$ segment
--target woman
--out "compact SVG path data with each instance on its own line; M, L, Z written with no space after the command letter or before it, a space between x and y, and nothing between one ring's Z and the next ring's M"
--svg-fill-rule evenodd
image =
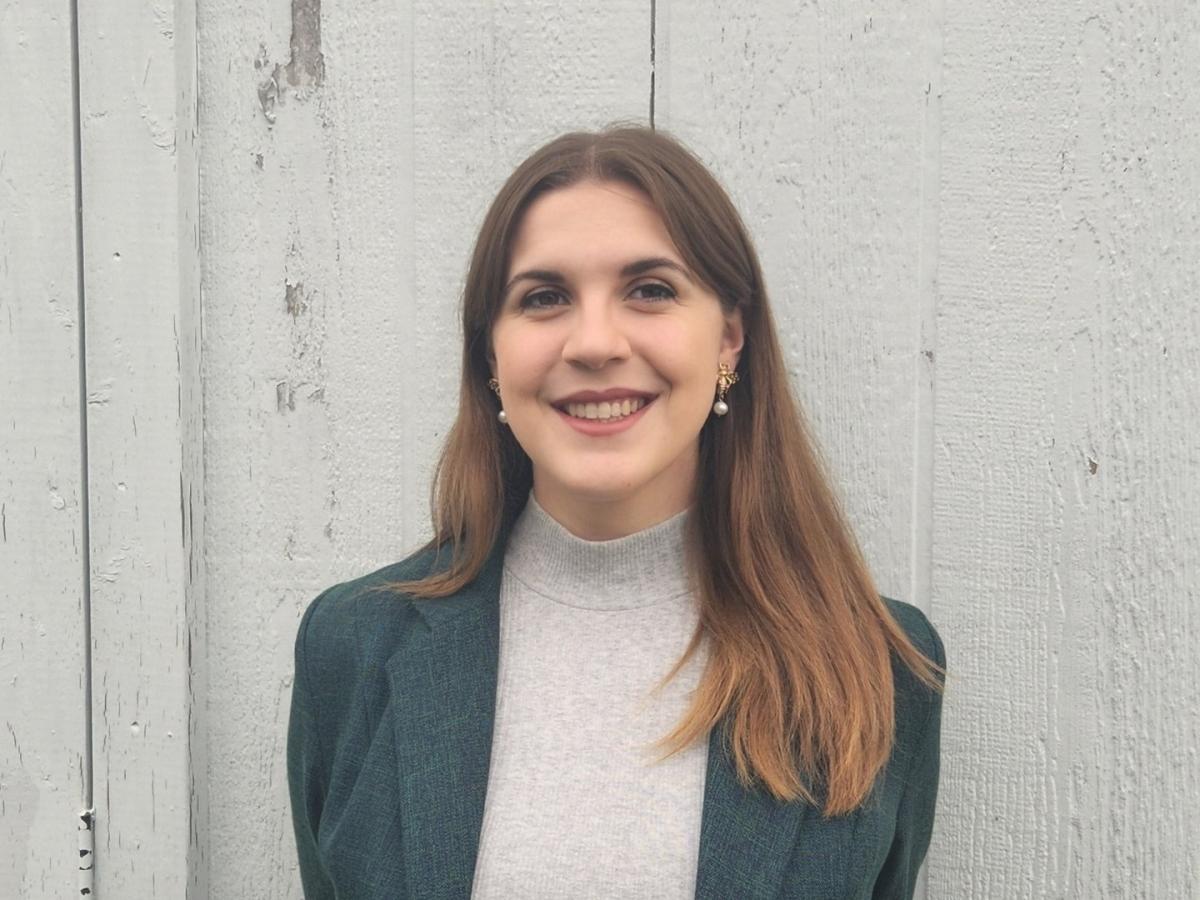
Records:
M755 252L731 201L699 161L661 131L623 127L560 137L534 153L508 179L486 215L466 280L461 405L435 475L432 542L406 560L325 592L307 609L298 636L288 751L289 781L302 878L307 898L686 897L908 898L929 840L937 789L942 647L934 628L916 608L879 596L818 463L789 387Z

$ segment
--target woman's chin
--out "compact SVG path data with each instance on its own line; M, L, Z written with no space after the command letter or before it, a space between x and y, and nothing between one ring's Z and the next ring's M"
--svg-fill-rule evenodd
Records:
M550 491L566 502L580 502L597 503L618 502L637 494L642 480L625 471L596 472L594 469L585 473L574 473L560 479L556 478L552 487L548 484Z

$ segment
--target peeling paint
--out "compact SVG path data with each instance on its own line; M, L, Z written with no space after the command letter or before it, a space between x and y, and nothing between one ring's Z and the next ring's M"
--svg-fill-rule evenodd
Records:
M90 406L101 406L109 403L111 399L113 388L113 378L107 378L99 381L87 394L87 404Z
M278 85L273 74L265 81L260 84L257 91L260 105L264 116L268 122L272 124L276 121L275 108L279 94Z
M74 312L60 298L53 294L48 297L48 302L53 314L62 327L69 330L74 326Z
M94 849L95 811L94 807L79 812L79 821L77 827L79 841L78 846L79 863L78 868L78 892L80 896L92 896L94 888Z
M285 381L281 381L276 384L276 394L277 412L284 412L285 410L294 411L295 409L294 393L290 385Z
M174 156L176 149L176 136L173 122L169 117L165 122L156 115L147 98L139 90L138 95L139 115L155 147Z
M320 17L321 8L320 0L292 0L292 13L291 58L288 64L283 70L287 77L288 84L294 87L320 86L324 80L324 60L321 48Z
M304 388L313 387L310 391L303 395L303 399L315 402L325 402L325 390L323 386L314 386L309 382L302 381L294 383L284 380L276 383L276 407L278 412L295 411L297 394Z
M300 314L308 311L309 305L304 291L302 282L293 283L285 280L285 307L287 312L292 315L293 319L297 318Z
M151 9L158 31L161 36L170 40L174 39L174 17L172 8L169 4L164 6L154 5Z
M272 125L276 119L276 106L280 104L286 90L290 87L298 98L303 98L312 90L323 85L325 76L324 59L321 47L321 0L292 0L291 19L290 58L286 64L276 64L270 71L270 75L258 84L257 91L258 99L264 118ZM260 49L254 63L256 70L266 70L269 66L269 59L265 46L260 44Z

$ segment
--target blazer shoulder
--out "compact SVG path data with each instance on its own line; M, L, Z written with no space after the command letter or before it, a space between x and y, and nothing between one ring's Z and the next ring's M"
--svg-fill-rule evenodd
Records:
M409 624L414 599L388 586L393 582L417 579L429 573L435 558L435 552L426 547L397 562L350 580L332 585L319 593L305 608L297 633L295 650L297 666L324 677L352 675L351 668L362 668L373 657L384 656Z
M909 603L881 595L882 599L893 618L903 629L914 646L926 657L944 669L945 665L945 650L940 634L925 613L915 606Z
M894 766L889 766L890 771L907 772L916 760L935 751L939 739L942 693L921 680L898 655L893 653L892 662L895 693L895 726L893 754ZM936 628L925 614L914 605L888 597L882 597L891 615L904 631L916 649L942 671L936 674L943 683L946 664L944 645Z

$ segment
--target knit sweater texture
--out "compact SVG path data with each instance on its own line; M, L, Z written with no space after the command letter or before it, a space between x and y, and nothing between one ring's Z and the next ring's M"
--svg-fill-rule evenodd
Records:
M581 540L552 518L531 495L506 548L500 595L500 635L495 724L480 844L472 893L474 900L501 898L686 898L695 892L708 743L702 740L664 761L651 745L681 721L704 668L706 644L668 684L654 689L681 656L697 624L698 610L683 558L686 512L619 540Z

